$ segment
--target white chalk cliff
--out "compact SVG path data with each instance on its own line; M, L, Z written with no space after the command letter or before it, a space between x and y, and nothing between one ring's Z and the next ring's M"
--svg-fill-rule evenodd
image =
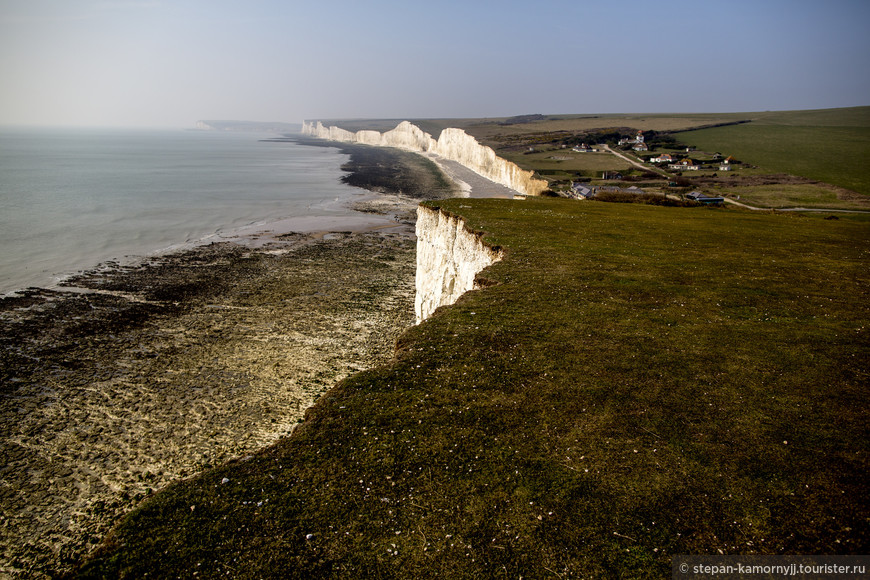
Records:
M313 123L307 121L303 123L302 133L334 141L393 147L415 152L433 154L457 162L488 179L527 195L538 195L547 188L547 182L533 177L533 172L524 170L515 164L498 157L491 148L480 144L477 140L460 129L454 128L444 129L437 140L408 121L401 122L395 129L382 133L370 130L363 130L354 133L334 126L326 127L320 122Z
M488 266L501 259L501 252L485 244L478 235L471 232L461 218L449 214L439 209L434 209L420 205L417 211L416 233L417 237L417 254L415 311L418 324L427 318L440 306L452 304L464 293L476 288L475 280L478 273Z
M453 304L463 293L476 288L476 277L479 272L502 258L501 252L485 244L478 235L470 231L462 219L447 212L420 205L418 209L416 222L417 252L415 311L418 324L430 316L438 307ZM460 129L450 128L443 130L438 140L411 123L404 121L393 130L382 133L370 130L362 130L354 133L334 126L326 127L319 121L315 123L303 122L303 133L328 140L391 147L424 154L432 154L454 161L495 182L527 195L538 195L548 186L545 181L534 178L532 172L523 170L516 165L498 157L491 148L484 146Z

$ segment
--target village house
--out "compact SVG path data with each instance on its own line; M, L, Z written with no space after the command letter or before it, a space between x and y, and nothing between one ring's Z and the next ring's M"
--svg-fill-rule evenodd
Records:
M731 156L729 156L723 160L720 165L719 168L720 171L730 171L732 167L732 163L736 160Z
M635 151L648 151L649 147L643 142L639 142L634 145L633 145L632 149Z
M580 182L574 182L572 185L572 192L571 196L577 199L591 199L595 193L594 189Z
M700 169L700 165L699 165L689 158L685 158L677 162L678 163L668 165L668 169L683 170L694 170L696 171Z
M673 163L674 159L670 154L664 153L657 157L653 157L648 160L652 163L662 163L666 162L669 163Z
M638 130L636 135L634 139L626 137L619 140L618 143L620 146L634 143L635 144L644 144L644 136L642 130ZM648 146L647 148L643 149L642 150L648 150ZM636 150L640 150L642 149L634 149Z

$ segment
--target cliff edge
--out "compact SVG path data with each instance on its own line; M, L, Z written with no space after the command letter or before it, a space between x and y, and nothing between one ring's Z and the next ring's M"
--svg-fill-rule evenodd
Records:
M417 324L428 318L439 306L452 304L464 293L478 287L475 282L476 275L485 268L502 259L502 252L485 244L479 236L468 230L464 220L440 209L419 205L417 211L416 231L417 241L417 254L415 310Z

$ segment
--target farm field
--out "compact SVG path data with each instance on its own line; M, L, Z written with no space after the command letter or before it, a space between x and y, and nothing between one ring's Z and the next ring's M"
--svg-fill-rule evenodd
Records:
M368 130L387 131L396 127L401 121L408 120L437 138L443 128L454 127L463 129L483 143L491 146L497 142L492 139L504 136L521 136L534 133L561 132L581 132L606 127L618 126L666 131L675 131L743 120L748 118L746 113L713 113L709 114L611 114L589 115L576 114L552 115L525 115L517 117L420 119L349 119L321 120L324 125L335 125L350 131Z
M870 165L867 161L870 156L870 106L852 109L772 113L761 116L752 123L677 133L676 138L704 150L722 152L756 166L768 173L785 173L820 181L865 195L870 196Z
M556 133L560 132L577 133L612 127L661 131L676 131L725 123L731 123L747 119L746 113L730 113L720 114L711 114L616 114L594 115L541 115L539 119L527 121L514 122L509 119L457 121L461 122L460 126L483 143L495 147L506 137L516 138L538 133Z
M754 206L772 208L793 208L797 207L815 209L865 210L870 212L870 197L823 183L816 183L789 182L788 178L783 178L783 182L775 184L752 184L752 178L743 182L736 180L725 180L710 188L711 191Z
M523 167L533 167L535 171L548 177L556 177L564 179L569 179L579 173L589 176L599 176L604 171L617 171L627 169L631 167L630 163L607 152L592 152L580 153L574 152L569 149L556 149L530 153L518 153L510 151L500 151L500 156Z

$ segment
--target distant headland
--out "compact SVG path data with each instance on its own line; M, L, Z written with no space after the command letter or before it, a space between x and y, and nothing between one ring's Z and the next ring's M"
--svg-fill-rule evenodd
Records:
M296 133L300 132L302 128L301 124L278 122L268 122L225 120L198 120L195 126L195 130L210 131L249 132L288 133Z

